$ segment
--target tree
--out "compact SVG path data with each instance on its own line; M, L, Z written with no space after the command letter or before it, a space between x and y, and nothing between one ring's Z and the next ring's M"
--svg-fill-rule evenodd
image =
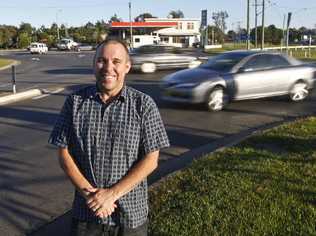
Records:
M136 17L135 17L134 21L137 22L144 22L144 19L147 18L157 18L155 17L150 13L144 13L142 14L141 14Z
M227 12L225 11L218 11L220 12L215 12L212 14L212 18L216 27L219 28L223 33L227 29L226 24L226 20L229 16Z
M28 34L30 36L31 36L33 32L33 28L32 28L31 24L22 22L20 25L19 30L20 33L23 33L21 32Z
M184 18L184 15L182 11L180 10L178 10L176 11L173 10L169 12L168 17L169 18Z
M26 32L22 32L18 34L18 44L19 48L26 48L31 42L31 36L29 36Z
M210 42L208 43L213 42L215 42L215 44L222 44L224 41L225 36L221 29L217 28L219 27L213 26L208 26L208 38ZM214 35L214 39L212 38Z
M265 32L265 41L266 43L270 43L275 45L279 45L283 36L283 34L282 29L279 29L274 26L276 25L269 25L269 26L264 28ZM262 27L257 27L257 37L258 35L257 42L260 43L261 41L261 37ZM253 28L250 34L252 43L255 44L255 28Z

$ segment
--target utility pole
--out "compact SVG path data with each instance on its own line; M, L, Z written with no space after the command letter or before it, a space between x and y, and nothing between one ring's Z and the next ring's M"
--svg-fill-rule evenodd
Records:
M282 48L285 44L285 26L286 16L284 13L283 24L282 32L281 47L281 51L282 53Z
M56 20L57 32L57 36L58 42L60 38L59 33L58 19L58 12L56 12Z
M258 13L258 7L257 9L258 3L257 5L257 0L255 0L255 48L259 47L258 46L258 41L257 43L258 39L258 32L257 28L258 22L257 23Z
M262 5L262 35L261 42L262 40L261 45L261 50L265 49L264 48L264 26L265 10L265 0L263 0Z
M62 11L61 10L60 8L58 11L57 9L56 15L56 19L57 33L57 38L59 42L60 39L59 29L58 22L58 13Z
M131 0L129 3L129 14L130 28L130 47L133 48L133 37L132 26L132 22L131 7Z
M286 40L286 50L288 54L289 39L289 29L292 13L290 12L288 12L287 25Z
M247 0L247 50L250 50L250 23L249 25L250 21L250 0Z

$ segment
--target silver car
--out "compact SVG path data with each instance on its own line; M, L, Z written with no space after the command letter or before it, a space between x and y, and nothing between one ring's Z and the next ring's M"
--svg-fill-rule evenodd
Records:
M309 90L313 88L316 75L316 66L305 64L284 54L269 52L239 51L231 51L211 58L205 63L194 69L182 70L166 76L163 80L162 85L162 98L168 101L192 103L204 103L209 111L215 111L222 110L229 101L251 99L284 95L288 95L292 101L300 101L305 99L309 95Z
M144 45L131 51L130 55L132 62L132 70L139 70L144 73L154 73L156 70L161 69L186 68L193 68L198 66L202 63L195 57L181 54L181 50L173 46L160 44L154 44L150 45Z

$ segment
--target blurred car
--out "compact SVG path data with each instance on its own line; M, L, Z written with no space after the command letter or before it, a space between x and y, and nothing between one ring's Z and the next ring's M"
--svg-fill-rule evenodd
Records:
M92 45L81 43L83 44L78 44L74 49L74 50L79 52L82 51L90 51L94 50L94 47Z
M198 66L202 63L195 57L182 54L179 49L173 46L161 44L154 44L150 45L144 45L132 50L130 54L132 62L132 70L139 70L144 73L154 73L156 70L161 69L186 68L193 68Z
M210 58L206 63L199 66L198 68L179 71L166 76L163 80L162 85L162 99L169 101L192 103L204 103L209 111L215 111L222 110L229 101L251 99L284 95L288 95L292 101L300 101L305 99L309 95L309 90L313 88L316 75L316 70L315 66L303 63L295 59L283 54L277 53L246 51L232 51Z
M47 48L46 44L42 43L33 42L35 43L31 43L28 48L28 50L29 50L31 54L36 54L34 53L41 54L46 54L48 51L48 46Z

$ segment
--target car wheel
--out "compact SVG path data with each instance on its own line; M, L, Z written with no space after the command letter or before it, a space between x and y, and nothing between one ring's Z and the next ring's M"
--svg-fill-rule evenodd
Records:
M293 101L301 101L305 99L308 96L309 92L307 88L307 84L304 82L299 82L295 84L294 85L290 92L290 99Z
M207 98L207 109L210 111L219 111L223 109L226 104L228 100L228 96L227 95L222 87L216 87L210 92Z
M193 61L192 61L189 63L188 68L190 68L190 69L198 67L201 63L199 60L195 60Z
M144 73L153 73L155 72L157 68L156 69L156 64L154 63L149 62L147 63L143 63L141 66L141 71Z

